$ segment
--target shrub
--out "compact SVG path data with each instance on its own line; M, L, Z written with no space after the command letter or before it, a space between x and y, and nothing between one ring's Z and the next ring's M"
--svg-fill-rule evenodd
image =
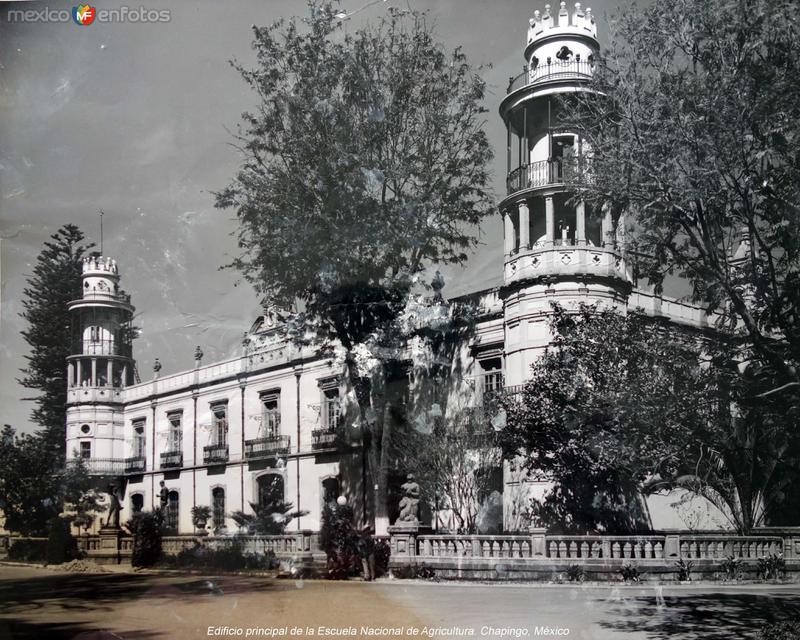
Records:
M724 571L726 580L738 580L741 578L742 568L742 559L733 555L727 555L721 564L721 569Z
M327 574L330 579L343 579L360 571L360 560L356 551L357 534L353 529L353 509L348 505L329 504L323 508L320 535L320 544L327 556Z
M39 539L24 539L12 540L8 553L8 559L13 561L26 562L42 562L46 559L47 544L47 540Z
M777 580L785 574L785 561L782 554L770 554L758 559L758 574L765 580Z
M49 534L46 546L46 563L52 565L62 564L79 556L77 542L70 532L70 525L68 521L59 517L53 517L48 524Z
M566 573L568 578L570 582L583 582L585 578L585 572L582 566L575 564L571 564L567 569Z
M800 640L800 620L796 620L784 621L767 625L761 629L757 640Z
M640 578L640 574L637 566L631 563L627 563L620 568L619 573L622 579L626 582L639 582Z
M389 544L384 540L376 540L374 553L375 555L375 566L377 577L388 574L389 563L391 552Z
M127 525L133 534L133 548L131 562L134 567L142 567L151 566L160 559L162 548L162 535L159 520L154 513L142 512L134 516Z
M277 563L274 553L270 551L264 554L258 554L244 553L242 547L237 541L229 546L217 549L198 545L193 548L183 549L177 555L165 560L163 564L183 568L210 569L226 571L257 570L271 569L276 567Z
M682 582L691 581L691 573L694 563L690 560L680 559L675 563L678 575L678 580Z

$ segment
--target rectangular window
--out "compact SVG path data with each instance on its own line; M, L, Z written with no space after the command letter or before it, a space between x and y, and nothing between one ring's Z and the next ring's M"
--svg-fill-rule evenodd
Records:
M502 391L504 384L504 377L501 357L479 359L482 393L494 393Z
M226 403L211 405L212 417L212 444L219 446L226 446L228 434L227 407Z
M134 421L133 422L133 457L140 458L145 458L146 456L145 419L139 419Z
M167 417L169 423L168 432L168 451L173 452L182 452L182 412L176 411L168 414Z
M339 427L340 421L340 401L338 388L326 389L323 392L323 417L324 425L328 430L333 431Z
M278 393L270 392L261 395L262 409L262 414L261 437L271 438L280 434L280 397Z
M87 459L91 458L91 442L83 441L80 444L80 457L83 459Z

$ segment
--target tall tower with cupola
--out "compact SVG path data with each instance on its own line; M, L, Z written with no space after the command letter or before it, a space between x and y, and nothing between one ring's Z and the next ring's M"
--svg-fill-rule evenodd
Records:
M511 79L506 96L500 104L500 114L507 128L507 194L499 206L504 224L504 285L502 289L505 330L505 385L512 386L524 383L532 363L549 343L548 319L552 301L569 308L580 303L623 306L631 287L622 252L617 243L616 222L611 210L595 211L567 190L569 172L581 166L589 154L581 132L558 127L561 97L572 92L591 92L591 81L599 51L596 23L590 9L583 9L578 2L571 13L562 1L556 15L552 14L550 5L545 5L543 14L536 10L528 28L523 73Z
M119 288L119 274L116 260L95 254L84 259L82 270L81 297L69 303L71 318L71 353L67 362L67 458L78 456L84 459L90 471L95 474L115 476L122 473L121 467L124 454L122 390L134 381L134 361L132 355L132 320L134 309L130 302L130 297Z

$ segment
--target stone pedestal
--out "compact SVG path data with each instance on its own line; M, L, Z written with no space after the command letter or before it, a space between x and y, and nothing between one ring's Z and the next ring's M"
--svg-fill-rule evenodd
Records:
M539 527L531 527L529 530L532 540L532 557L546 557L546 529Z
M102 527L99 532L99 543L98 547L94 549L90 549L88 553L89 559L98 564L119 564L122 562L121 547L121 540L124 536L122 529L118 527Z
M389 527L391 555L397 557L414 558L417 554L417 536L431 533L431 527L419 523L405 522L398 522Z

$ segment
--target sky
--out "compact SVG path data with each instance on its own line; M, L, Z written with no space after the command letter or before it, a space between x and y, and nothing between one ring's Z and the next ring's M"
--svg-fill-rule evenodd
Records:
M99 246L99 210L104 210L104 253L118 260L122 287L131 294L141 335L133 345L142 379L150 378L155 357L163 364L162 375L192 368L195 345L201 345L208 363L237 355L242 335L260 312L254 290L232 270L219 270L236 254L234 213L213 208L213 192L225 186L235 174L240 160L230 141L242 112L254 106L254 97L228 61L253 62L251 25L268 25L278 18L306 14L306 0L141 0L126 6L170 11L169 22L77 25L73 22L9 23L9 9L71 11L72 2L0 2L0 405L0 421L29 432L32 403L20 401L31 393L16 382L29 348L20 335L22 290L45 240L66 222L76 224ZM449 49L461 45L473 65L492 65L482 73L489 85L487 132L495 147L494 192L498 202L503 195L505 171L505 133L497 111L509 77L521 73L528 20L544 3L517 0L408 0L413 9L427 10L435 21L438 38ZM495 215L481 228L481 244L464 267L445 270L448 296L499 285L502 265L502 223ZM343 28L355 29L366 20L376 21L392 6L407 8L407 0L342 0L341 7L354 17ZM602 26L611 0L589 3ZM127 4L119 1L93 4L97 9L115 9Z

